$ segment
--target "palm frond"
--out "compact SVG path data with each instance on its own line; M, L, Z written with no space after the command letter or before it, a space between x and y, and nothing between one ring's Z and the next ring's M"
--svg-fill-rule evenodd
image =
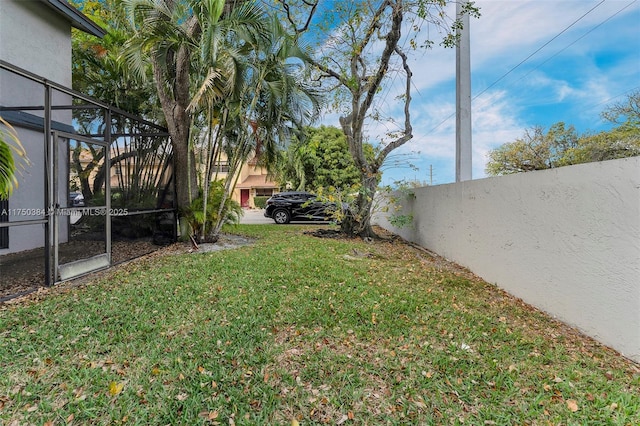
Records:
M214 103L222 99L225 94L225 88L222 74L219 69L209 68L207 75L193 97L191 102L188 107L188 110L192 112L204 103Z
M5 199L9 197L13 191L18 185L16 174L20 172L29 162L26 151L20 141L16 131L7 121L0 117L0 125L6 128L0 127L0 199Z

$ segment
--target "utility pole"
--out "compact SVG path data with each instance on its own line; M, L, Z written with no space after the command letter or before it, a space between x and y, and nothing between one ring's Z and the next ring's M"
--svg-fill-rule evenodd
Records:
M471 89L470 66L470 57L469 14L462 11L462 7L463 0L456 3L456 17L462 21L463 27L459 32L460 36L459 42L456 48L456 182L466 181L472 179L472 143L471 120Z

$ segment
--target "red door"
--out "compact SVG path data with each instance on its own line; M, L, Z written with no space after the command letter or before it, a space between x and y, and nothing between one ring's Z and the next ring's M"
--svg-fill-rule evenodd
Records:
M249 189L241 189L241 206L244 208L249 208Z

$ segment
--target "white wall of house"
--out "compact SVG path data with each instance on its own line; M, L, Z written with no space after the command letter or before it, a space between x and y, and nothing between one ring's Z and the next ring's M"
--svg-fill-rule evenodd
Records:
M44 177L47 167L44 162L43 143L43 134L38 131L19 128L18 131L22 145L29 154L29 163L23 166L16 177L19 184L9 199L9 222L41 220L45 219L46 206L44 202ZM0 255L28 250L44 246L45 240L44 225L40 224L9 227L9 248L0 249ZM67 178L68 152L66 143L59 143L57 148L60 166L58 170L58 187L56 203L63 207L68 205L68 185ZM69 222L68 216L58 216L59 242L68 242Z
M0 0L0 59L53 82L70 87L72 82L71 35L71 24L50 8L38 1ZM18 177L19 185L9 200L10 221L36 220L44 217L44 175L46 168L44 153L45 136L42 131L15 125L17 134L28 155L30 164L20 171ZM26 106L45 107L45 87L41 84L5 70L0 70L0 105L7 107L16 106ZM11 227L9 231L9 249L0 249L0 255L44 246L44 225L33 225ZM68 156L66 149L60 148L61 165L58 175L60 184L59 199L64 201L68 198L66 185ZM67 125L71 125L72 115L70 110L52 111L52 120ZM54 90L51 99L52 105L69 105L72 101L70 95ZM61 218L62 222L60 229L61 242L67 241L68 229L68 218ZM44 116L44 110L26 110L25 113L40 117Z
M628 357L640 362L640 157L622 159L416 189L415 197L403 200L404 212L414 215L413 228L396 229L380 214L374 220L382 226L467 268L484 279L584 332Z
M5 61L52 81L70 88L72 79L71 68L71 24L39 1L10 0L0 0L0 58ZM9 97L13 87L2 85L3 97Z

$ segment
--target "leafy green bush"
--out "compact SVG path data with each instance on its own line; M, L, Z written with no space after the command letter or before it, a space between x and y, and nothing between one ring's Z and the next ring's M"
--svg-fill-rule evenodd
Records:
M266 201L271 197L265 196L256 196L255 198L254 196L254 201L255 207L262 209L264 209L266 206Z
M192 234L202 241L207 241L214 240L212 233L217 222L219 209L222 202L224 191L224 183L221 179L211 183L207 199L206 212L206 218L204 212L203 193L201 191L198 197L193 200L189 208L184 214L187 219L192 230ZM224 223L231 224L238 224L243 212L239 203L227 197L222 212Z
M393 226L400 228L409 227L413 226L413 215L409 215L403 214L403 200L408 199L415 198L412 184L404 181L397 181L392 185L379 186L375 194L370 194L372 205L371 210L372 216L376 214L381 214L385 216ZM344 190L338 189L334 187L322 188L317 188L315 192L321 201L330 202L334 203L339 206L348 206L348 208L341 208L332 213L331 219L336 222L340 223L349 219L349 215L357 221L363 220L357 206L360 185L354 185Z

